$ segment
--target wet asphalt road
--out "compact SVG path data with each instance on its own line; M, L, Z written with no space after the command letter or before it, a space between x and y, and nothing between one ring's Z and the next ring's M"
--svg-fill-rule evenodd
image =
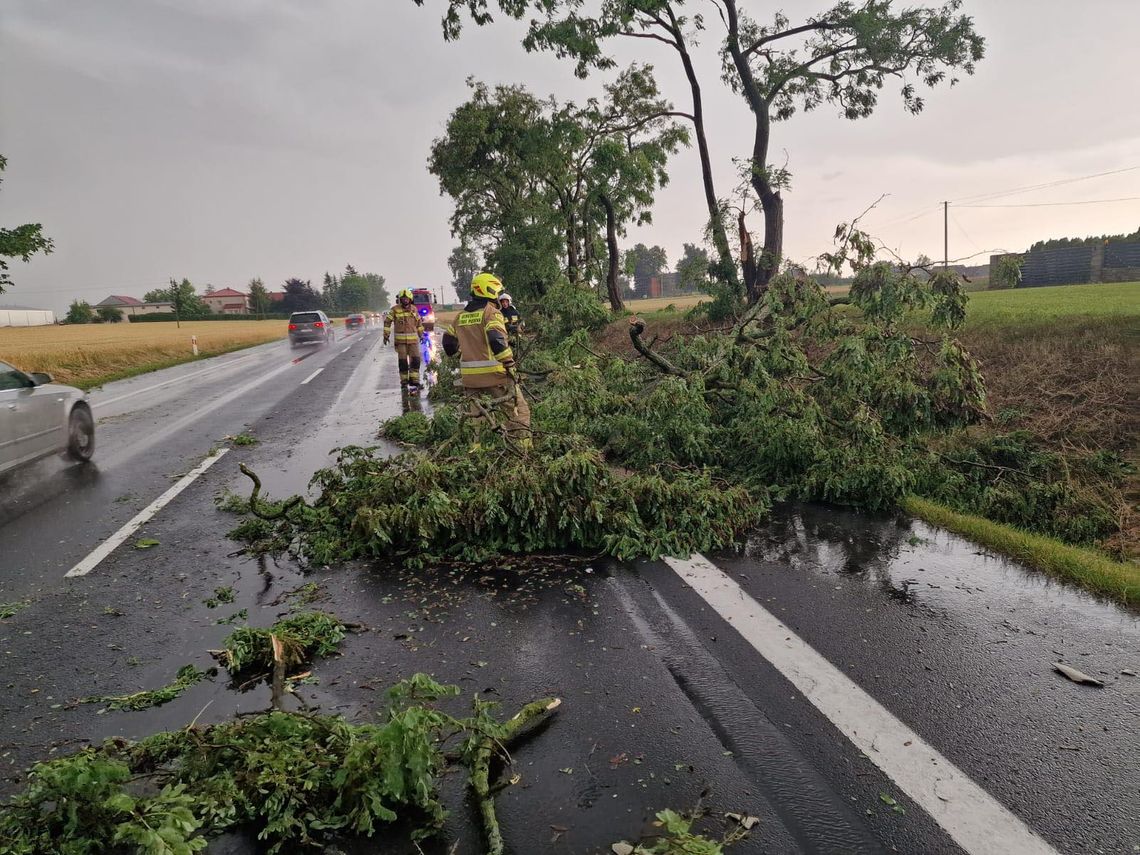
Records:
M139 713L101 713L76 698L159 687L188 661L203 667L227 630L215 621L245 607L253 624L268 625L290 607L285 594L307 580L320 583L319 606L367 628L344 642L342 656L316 663L317 681L300 689L306 703L362 720L382 708L384 687L419 670L513 709L539 696L558 695L564 703L548 725L514 752L522 781L499 796L500 819L512 852L607 852L612 841L636 838L659 808L691 808L703 794L712 824L726 810L760 818L752 838L731 851L761 853L962 852L946 832L681 577L662 562L619 566L602 560L572 572L556 561L520 576L495 567L468 574L348 565L303 572L289 562L241 557L224 534L235 518L214 509L214 497L227 487L245 491L238 462L250 464L273 494L300 492L336 445L374 442L376 425L401 410L393 353L369 330L326 349L295 354L279 343L109 386L92 398L99 424L95 466L83 468L48 460L0 483L0 603L27 599L31 605L0 624L5 690L0 697L0 789L9 793L29 761L111 735L142 736L157 729L218 720L269 705L263 686L239 695L219 680L200 684L170 705ZM1140 622L1137 617L1056 584L917 522L816 507L785 508L737 555L709 556L739 587L1062 853L1134 853L1140 845L1140 679L1120 672L1140 670ZM228 436L247 431L260 443L232 450L88 576L65 580L65 572ZM424 851L480 851L470 811L457 775L443 782L452 813L443 839ZM1106 681L1104 689L1075 685L1051 670L1060 659ZM225 584L238 591L234 605L210 610L203 601ZM233 838L213 843L211 853L252 853L249 841ZM129 547L136 536L157 539L160 546L142 552Z

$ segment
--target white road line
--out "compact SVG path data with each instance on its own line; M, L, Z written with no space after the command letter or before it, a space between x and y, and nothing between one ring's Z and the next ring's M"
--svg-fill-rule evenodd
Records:
M158 498L141 511L113 535L66 573L66 577L85 576L143 525L151 519L163 508L228 452L228 448L222 448L204 460Z
M935 820L965 851L974 855L1059 855L1055 849L960 770L748 595L734 580L699 554L686 560L665 558L667 564L822 712L843 734Z
M303 380L301 381L300 385L306 385L323 371L323 367L313 372L313 373Z
M249 354L226 362L213 365L207 368L146 387L123 394L105 401L93 398L92 403L100 408L108 406L137 395L152 391L191 379L223 368L232 366L263 354Z

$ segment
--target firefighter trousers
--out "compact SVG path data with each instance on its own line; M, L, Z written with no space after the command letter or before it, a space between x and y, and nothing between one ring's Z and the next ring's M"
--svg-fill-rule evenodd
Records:
M419 385L420 377L421 357L419 343L399 343L395 344L401 386Z
M464 388L464 394L467 402L466 413L467 417L477 422L489 422L494 428L505 427L507 435L527 447L531 444L531 414L529 405L523 394L521 387L511 381L502 385L486 388L476 389Z

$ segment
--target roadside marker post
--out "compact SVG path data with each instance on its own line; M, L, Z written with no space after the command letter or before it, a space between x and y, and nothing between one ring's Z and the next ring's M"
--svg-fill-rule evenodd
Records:
M198 342L196 334L191 336L192 352L194 356L199 356Z

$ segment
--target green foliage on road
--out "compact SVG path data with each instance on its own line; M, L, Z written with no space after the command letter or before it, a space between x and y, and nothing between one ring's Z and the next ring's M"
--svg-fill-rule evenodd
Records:
M224 638L222 649L214 655L234 678L247 675L271 672L275 662L272 639L276 637L282 648L282 659L287 669L309 662L316 657L334 654L345 636L346 627L336 616L314 611L296 615L280 620L268 628L240 627Z
M434 701L460 694L457 687L438 684L425 675L417 675L389 690L389 707L377 723L351 724L340 717L272 712L214 725L195 726L159 733L134 744L118 738L70 756L39 763L30 770L27 786L0 813L0 851L9 855L101 855L122 846L147 855L187 855L204 850L210 838L240 826L254 832L270 854L316 850L335 837L370 837L397 820L406 823L414 840L440 828L447 813L436 790L440 776L450 765L445 749L472 768L487 739L500 746L517 730L491 716L493 705L475 701L471 715L459 718L435 708Z
M0 603L0 620L12 617L27 607L30 603L26 601L21 602Z
M657 813L653 824L658 831L648 840L633 844L623 842L614 844L611 848L615 855L722 855L727 847L746 838L748 834L746 827L739 824L729 830L718 840L693 832L697 811L691 816L667 809ZM755 818L748 818L754 824Z
M522 456L502 438L491 434L478 435L453 420L456 432L431 450L413 450L389 459L372 449L343 448L336 467L316 473L320 496L274 521L259 521L235 531L260 552L292 547L315 565L359 558L402 558L409 567L440 560L483 561L504 554L584 549L624 558L682 554L729 544L766 511L766 500L703 472L659 467L624 473L607 464L602 452L581 436L555 435L538 437L533 452Z
M209 672L201 670L189 664L178 669L174 682L159 689L142 691L125 695L113 696L94 696L83 698L80 703L99 703L106 704L106 708L115 711L139 711L162 705L179 697L188 689L208 676Z

